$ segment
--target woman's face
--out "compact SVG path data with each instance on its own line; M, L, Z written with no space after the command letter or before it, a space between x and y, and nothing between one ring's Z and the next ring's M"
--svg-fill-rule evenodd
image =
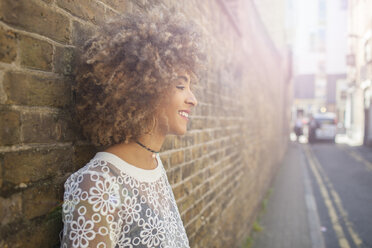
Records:
M197 101L195 97L190 88L190 78L189 74L185 72L178 73L178 77L174 85L169 92L161 105L161 113L159 113L158 124L160 131L164 134L170 134L181 135L186 133L187 129L187 125L192 108L197 105Z

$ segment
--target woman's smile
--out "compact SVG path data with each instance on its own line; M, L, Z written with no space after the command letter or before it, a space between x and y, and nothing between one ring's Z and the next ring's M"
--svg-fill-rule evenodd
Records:
M178 111L178 112L180 116L188 121L189 119L189 115L190 111L188 110L182 110Z
M191 108L195 107L197 105L197 101L193 93L190 88L190 79L189 75L185 72L181 72L176 82L175 81L175 86L170 92L165 101L162 105L162 113L159 117L159 125L162 130L167 134L171 134L182 135L186 133L187 129L187 123L189 120L191 112ZM179 119L182 118L182 120Z

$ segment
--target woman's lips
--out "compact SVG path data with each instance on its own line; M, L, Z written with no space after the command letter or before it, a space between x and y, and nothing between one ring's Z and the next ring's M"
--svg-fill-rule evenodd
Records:
M179 113L179 115L184 118L184 119L189 120L189 112L191 111L185 110L181 110L177 112Z

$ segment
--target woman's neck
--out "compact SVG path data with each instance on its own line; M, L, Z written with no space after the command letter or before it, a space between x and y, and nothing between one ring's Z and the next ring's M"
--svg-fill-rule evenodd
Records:
M153 169L157 167L157 160L153 157L153 153L149 151L135 142L131 142L126 144L123 143L114 145L105 150L105 152L109 152L119 157L128 163L137 167L144 169ZM151 134L146 134L140 137L138 140L140 143L154 151L160 151L162 145L165 139L165 135L157 135L153 133Z
M160 151L160 150L165 139L165 135L147 134L146 134L142 136L137 140L139 142L148 148L155 151Z

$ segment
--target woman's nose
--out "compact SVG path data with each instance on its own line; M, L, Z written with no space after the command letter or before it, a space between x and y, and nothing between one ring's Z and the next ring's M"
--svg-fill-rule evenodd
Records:
M190 91L188 96L186 100L188 104L190 104L194 106L194 108L197 104L197 100L194 94Z

